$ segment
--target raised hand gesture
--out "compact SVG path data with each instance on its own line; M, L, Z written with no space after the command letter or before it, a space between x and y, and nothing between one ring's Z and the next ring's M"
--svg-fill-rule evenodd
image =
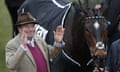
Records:
M58 25L60 26L57 26L56 31L54 33L54 37L55 41L59 43L60 42L63 40L64 32L65 29L64 29L62 25Z
M24 30L24 28L21 32L21 40L23 45L26 46L27 44L27 35Z

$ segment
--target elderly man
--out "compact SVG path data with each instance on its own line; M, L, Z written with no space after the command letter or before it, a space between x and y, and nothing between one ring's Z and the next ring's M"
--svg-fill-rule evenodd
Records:
M18 29L19 33L16 37L9 41L6 46L6 62L8 69L12 72L50 72L49 67L49 58L58 56L58 55L63 47L64 46L64 42L62 41L64 33L64 30L62 26L58 26L55 32L54 33L54 41L55 39L54 47L51 46L46 44L46 42L40 38L40 37L35 34L35 29L34 25L37 23L33 17L32 17L30 13L26 12L28 13L23 13L19 15L18 16L18 21L16 25Z

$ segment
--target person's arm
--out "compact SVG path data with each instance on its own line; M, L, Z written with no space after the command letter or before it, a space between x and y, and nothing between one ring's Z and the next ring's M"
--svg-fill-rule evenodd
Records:
M24 50L22 45L21 45L17 48L12 47L11 44L7 44L6 47L6 61L7 67L10 69L14 69L12 70L16 69L17 66L25 54L26 50L25 48Z
M62 49L65 44L63 40L64 32L64 28L61 26L57 26L56 31L54 33L54 39L55 41L53 46L46 44L46 42L44 41L42 41L44 46L47 47L49 55L50 58L57 57L60 53Z
M57 26L56 31L54 33L54 38L55 42L54 43L54 47L56 47L55 51L56 49L55 53L56 52L55 54L53 51L53 56L56 56L54 57L58 56L62 49L65 44L63 40L64 33L64 29L62 25L58 25L60 26Z
M16 44L15 41L10 41L10 42L8 42L8 44L6 45L6 63L9 69L15 69L17 67L17 65L19 65L20 62L22 58L22 60L27 50L27 37L25 33L24 30L21 32L20 38L21 38L21 44L17 48L16 45L15 45ZM15 43L15 44L14 44Z
M113 72L114 67L114 65L115 67L114 62L117 62L115 60L117 56L117 50L118 46L116 49L116 43L114 41L111 46L109 52L108 50L107 59L106 63L108 63L106 65L108 72Z

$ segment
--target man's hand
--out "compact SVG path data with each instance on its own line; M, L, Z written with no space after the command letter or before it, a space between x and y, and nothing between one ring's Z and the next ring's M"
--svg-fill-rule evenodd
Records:
M24 30L24 28L21 33L21 39L22 43L26 48L27 42L27 35Z
M62 25L58 25L60 26L57 26L56 31L54 33L54 38L57 43L58 43L62 42L64 34L64 30L65 30Z

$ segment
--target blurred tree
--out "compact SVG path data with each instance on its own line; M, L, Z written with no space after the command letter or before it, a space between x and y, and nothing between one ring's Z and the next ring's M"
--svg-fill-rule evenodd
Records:
M97 4L105 3L105 0L81 0L82 3L89 8L92 8Z

